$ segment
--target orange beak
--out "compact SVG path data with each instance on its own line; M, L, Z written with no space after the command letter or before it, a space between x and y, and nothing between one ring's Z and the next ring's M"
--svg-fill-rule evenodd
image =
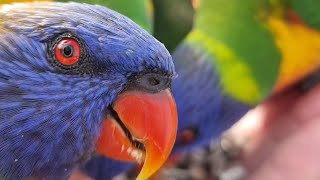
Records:
M169 156L174 144L177 131L177 112L175 102L169 90L164 90L154 94L145 92L135 91L127 91L118 96L115 103L113 105L113 109L104 122L97 144L97 152L110 158L126 161L136 161L144 164L142 169L137 179L146 179L149 177L161 167Z

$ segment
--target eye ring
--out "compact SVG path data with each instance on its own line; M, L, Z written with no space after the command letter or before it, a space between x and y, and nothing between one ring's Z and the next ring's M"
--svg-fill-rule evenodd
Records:
M61 64L65 66L70 66L75 64L80 60L81 50L80 44L76 39L69 37L64 37L56 43L56 45L54 48L55 59Z

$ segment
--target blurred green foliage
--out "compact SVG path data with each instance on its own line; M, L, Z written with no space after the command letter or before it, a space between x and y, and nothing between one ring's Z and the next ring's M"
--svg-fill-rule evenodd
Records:
M175 48L183 39L189 32L191 30L193 21L194 13L192 5L191 0L153 0L154 10L154 31L153 35L159 40L165 44L168 50L172 52Z
M148 12L149 11L150 13L150 6L146 0L73 0L76 2L81 2L86 3L103 5L123 14L129 17L138 24L146 30L150 32L152 31L152 18ZM67 2L71 0L69 0L57 0Z

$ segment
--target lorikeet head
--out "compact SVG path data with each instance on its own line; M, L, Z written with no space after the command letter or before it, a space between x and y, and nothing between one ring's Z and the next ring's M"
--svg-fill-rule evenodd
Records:
M104 7L74 3L27 3L0 6L0 138L0 176L10 179L23 179L28 177L61 179L68 177L72 168L86 161L95 151L99 154L121 160L136 160L145 163L139 178L143 179L147 177L160 167L169 154L173 145L177 127L177 115L174 101L169 90L172 79L175 75L174 67L170 55L164 46L126 17Z
M239 102L225 95L224 96L220 82L220 78L217 73L214 65L210 56L202 53L202 50L194 46L184 42L178 47L172 55L178 76L173 82L172 91L177 103L179 118L178 132L174 150L174 152L181 152L190 151L203 146L208 146L210 142L218 137L244 114L248 111L249 106Z

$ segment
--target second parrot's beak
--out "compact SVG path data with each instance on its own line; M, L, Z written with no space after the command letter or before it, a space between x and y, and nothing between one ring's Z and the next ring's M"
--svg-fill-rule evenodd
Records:
M118 96L118 97L110 110L110 114L104 122L97 144L97 152L110 158L127 161L135 161L144 163L143 167L137 179L146 179L149 177L161 167L169 156L174 144L177 130L177 112L175 102L169 90L168 89L155 93L150 93L138 91L127 91Z

